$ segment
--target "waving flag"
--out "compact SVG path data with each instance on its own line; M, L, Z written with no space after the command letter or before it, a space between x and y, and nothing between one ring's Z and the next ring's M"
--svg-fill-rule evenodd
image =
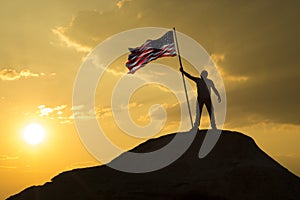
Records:
M147 40L144 44L139 47L135 48L128 48L131 53L128 57L128 61L126 62L126 66L129 70L129 73L132 74L136 72L136 71L144 66L151 61L152 61L161 57L174 56L176 55L176 51L174 42L173 31L169 31L160 38L156 40Z

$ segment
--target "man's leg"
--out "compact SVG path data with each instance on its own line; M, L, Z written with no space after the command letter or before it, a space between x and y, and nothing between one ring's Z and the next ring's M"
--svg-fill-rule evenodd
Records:
M212 129L217 129L215 121L214 110L211 99L209 99L205 101L205 104L209 114L211 125Z
M198 99L196 107L196 117L193 127L193 129L198 129L198 128L200 125L202 111L204 104L204 102L203 101L199 101Z

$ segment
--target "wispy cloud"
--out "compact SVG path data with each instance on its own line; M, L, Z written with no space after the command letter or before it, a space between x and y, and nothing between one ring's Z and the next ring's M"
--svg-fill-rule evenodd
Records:
M0 156L0 160L1 162L0 169L16 169L16 166L12 165L1 164L4 163L17 160L18 158L19 160L19 156L2 155L0 155Z
M0 161L14 160L16 160L20 158L17 156L1 155L0 156Z
M49 106L43 105L39 105L37 108L36 114L37 114L41 117L59 121L59 123L64 124L72 124L74 119L74 118L86 120L93 119L98 117L95 113L94 109L88 109L86 106L82 105L73 106L70 110L67 105Z
M76 51L80 52L89 53L92 49L90 47L82 45L74 41L67 36L66 37L65 32L66 28L64 27L59 27L52 29L52 32L56 35L58 36L62 43L62 45L66 46L70 48L74 48ZM71 23L72 25L72 22Z
M72 110L71 109L67 109L67 105L60 105L52 107L50 106L42 105L40 105L36 108L38 108L38 111L36 111L36 115L37 114L41 117L59 121L59 123L64 124L69 124L73 123L73 119L74 119L73 115L71 113Z
M68 106L66 105L61 105L54 107L48 107L44 105L39 105L38 107L39 111L37 112L39 112L39 116L43 117L44 116L58 115L62 115L63 114L63 110Z
M18 80L21 78L38 77L42 75L44 75L40 73L36 73L32 72L28 69L24 69L20 71L14 70L16 69L11 69L5 68L0 70L0 79L5 81L9 81Z
M107 106L106 107L98 106L97 106L95 110L97 118L101 119L105 119L107 117L111 117L112 115L112 111L111 107Z

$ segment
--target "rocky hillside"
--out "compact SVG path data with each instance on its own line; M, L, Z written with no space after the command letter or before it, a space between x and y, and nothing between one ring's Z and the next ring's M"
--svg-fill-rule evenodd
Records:
M300 179L276 162L259 148L255 143L253 139L241 133L229 131L222 131L221 137L216 145L209 155L202 159L198 158L199 149L206 134L206 130L200 130L197 134L195 139L189 149L176 161L167 167L157 171L139 174L121 172L110 168L104 165L95 167L74 170L62 173L55 177L49 182L41 186L33 186L9 198L9 200L65 200L70 199L75 200L79 200L95 199L99 200L112 199L125 199L132 200L141 199L145 200L162 199L178 199L193 200L191 199L212 200L218 199L227 200L294 200L300 200ZM133 149L134 152L147 152L157 149L166 144L173 138L175 134L171 134L162 137L150 140ZM187 133L177 133L180 134L189 134Z

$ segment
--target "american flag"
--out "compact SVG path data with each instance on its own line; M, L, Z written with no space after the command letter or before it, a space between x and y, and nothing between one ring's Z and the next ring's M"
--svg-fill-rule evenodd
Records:
M174 41L173 31L168 31L168 32L161 37L161 38L154 40L147 40L144 44L139 47L135 48L128 48L131 53L128 57L128 61L126 62L126 66L129 70L128 74L129 73L132 74L136 72L136 71L144 66L151 61L152 61L161 57L174 56L176 55L176 51Z

